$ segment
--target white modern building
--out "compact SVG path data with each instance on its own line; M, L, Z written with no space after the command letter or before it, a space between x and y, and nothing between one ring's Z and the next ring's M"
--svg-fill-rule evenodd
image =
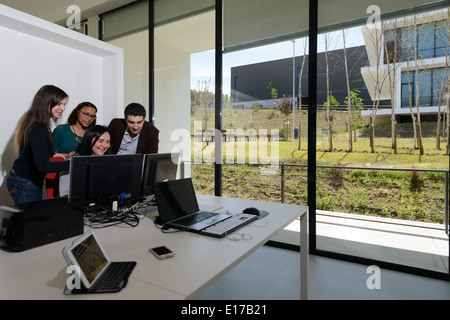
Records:
M394 114L399 121L411 117L411 112L417 114L417 99L419 103L419 112L422 117L433 117L437 115L439 110L439 93L444 91L448 93L448 71L449 67L448 46L449 37L448 28L448 10L440 10L426 15L420 14L387 21L380 24L369 24L363 27L363 34L370 65L361 69L362 75L372 100L392 100ZM376 113L377 121L385 122L392 116L392 108L378 109ZM443 114L446 109L446 96L444 92L440 104L440 110ZM361 113L367 117L371 114L373 110L366 110Z

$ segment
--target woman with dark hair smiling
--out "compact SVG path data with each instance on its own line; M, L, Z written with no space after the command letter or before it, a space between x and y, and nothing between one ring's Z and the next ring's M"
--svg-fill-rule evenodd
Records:
M55 140L53 148L54 152L68 153L76 150L81 142L87 129L96 124L96 117L97 109L95 105L89 102L82 102L72 111L68 118L67 123L57 126L53 131L53 135Z
M94 125L87 130L79 147L78 150L79 155L103 155L111 153L110 146L111 148L111 136L109 131L107 127L99 125Z
M111 136L109 131L107 127L99 125L94 125L87 129L85 133L82 141L78 148L78 154L81 156L99 156L106 155L111 153ZM69 194L70 176L70 172L65 173L60 175L59 192L60 197L64 197Z
M24 207L26 203L42 200L42 189L44 178L46 173L63 171L68 170L69 165L69 161L55 162L50 162L48 158L52 157L53 139L50 129L50 123L52 118L55 123L61 116L65 109L68 98L67 94L59 88L51 85L45 85L36 94L30 107L21 120L16 131L16 148L20 156L14 162L13 167L7 178L6 185L15 205L20 208ZM59 156L66 157L72 154L59 154Z

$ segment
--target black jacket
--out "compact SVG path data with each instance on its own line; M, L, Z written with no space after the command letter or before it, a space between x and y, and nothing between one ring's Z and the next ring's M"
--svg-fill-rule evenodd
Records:
M158 153L159 135L159 130L149 122L145 121L143 128L140 134L136 152L137 154L141 154ZM120 118L115 118L109 124L108 128L111 134L111 154L117 154L119 150L122 141L123 135L127 127L125 120Z

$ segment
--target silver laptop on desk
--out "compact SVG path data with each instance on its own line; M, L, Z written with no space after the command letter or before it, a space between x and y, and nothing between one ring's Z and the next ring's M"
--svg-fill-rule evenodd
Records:
M183 229L187 231L198 232L208 227L233 216L228 214L213 212L199 210L198 204L191 178L182 179L155 183L154 189L159 215L157 223L166 227L172 227L178 229Z

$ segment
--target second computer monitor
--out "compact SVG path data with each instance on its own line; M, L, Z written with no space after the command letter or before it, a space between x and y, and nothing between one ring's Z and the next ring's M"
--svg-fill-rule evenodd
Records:
M178 164L179 158L179 153L160 153L156 154L146 154L144 157L144 164L142 180L142 184L143 196L146 197L154 194L153 184L157 182L161 182L171 180L175 180L177 175Z

